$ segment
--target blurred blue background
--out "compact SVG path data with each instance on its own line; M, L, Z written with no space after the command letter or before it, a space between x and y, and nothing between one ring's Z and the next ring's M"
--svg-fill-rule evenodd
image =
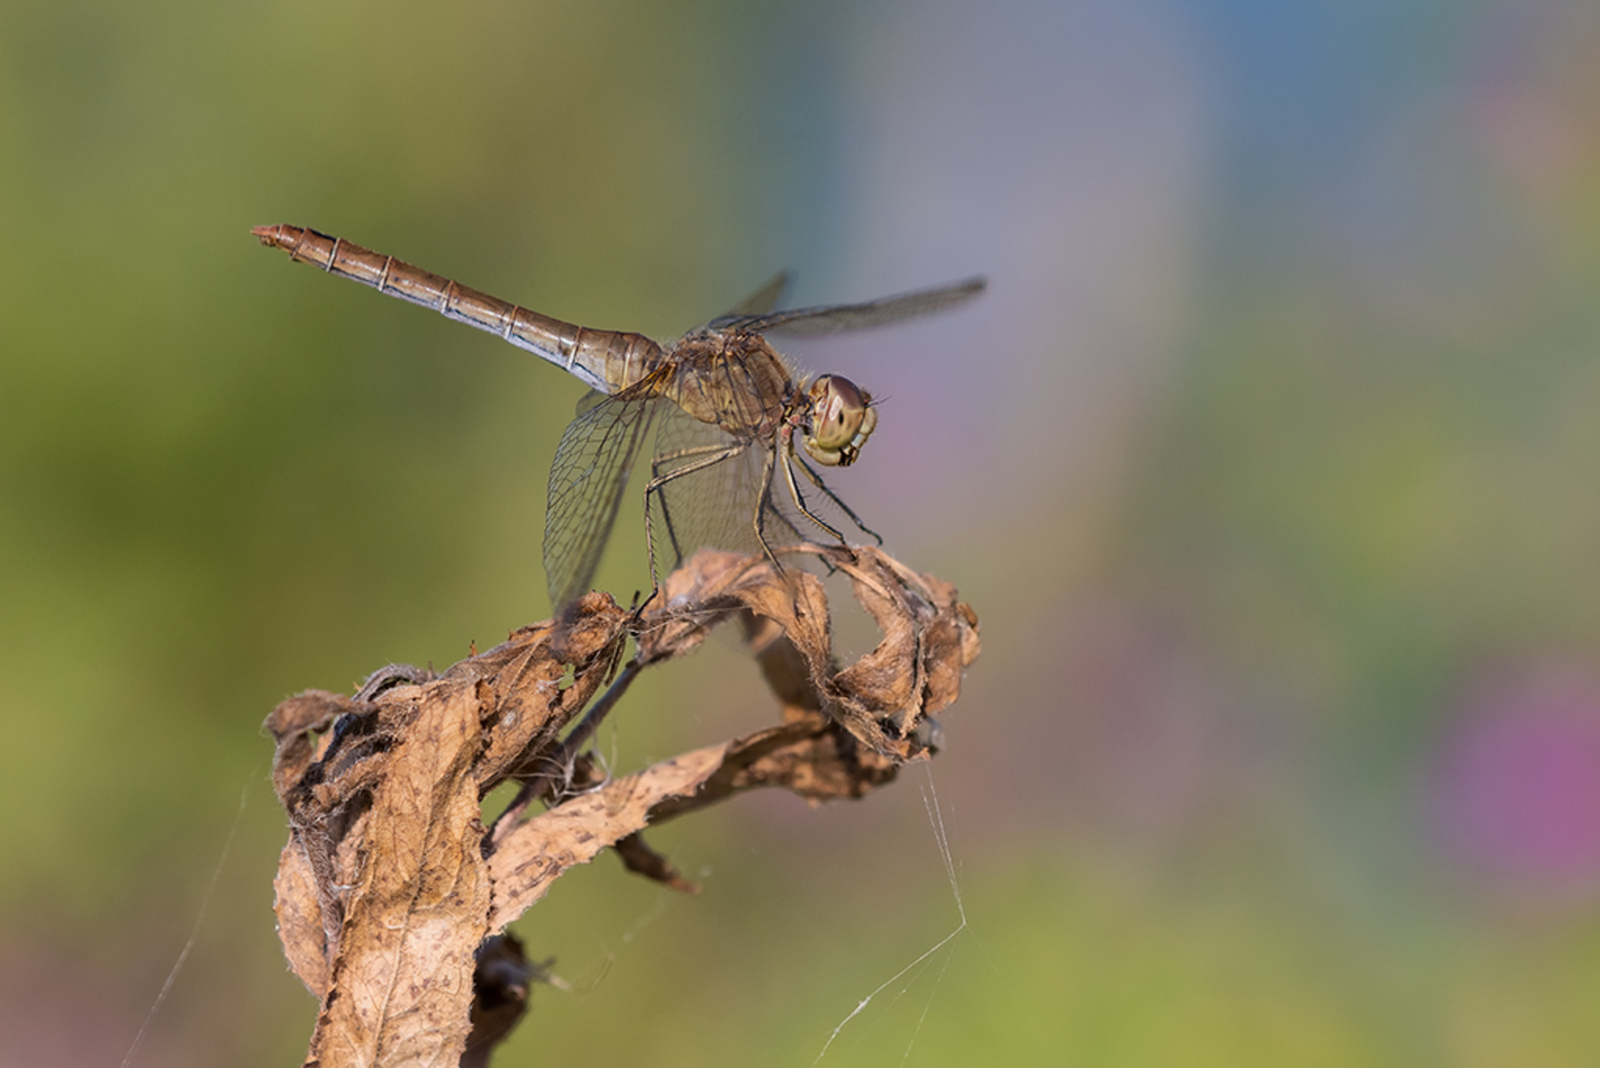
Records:
M780 266L798 271L800 303L863 299L985 271L992 291L974 308L891 331L789 348L802 365L848 374L884 399L878 435L837 486L907 563L955 582L982 618L984 644L932 773L969 924L842 1029L822 1064L1581 1065L1600 1055L1600 8L1583 0L900 2L66 4L12 0L0 7L0 1063L37 1066L118 1063L187 937L238 819L194 948L136 1063L282 1065L302 1056L315 1006L285 968L272 928L270 879L284 835L259 724L278 699L310 686L338 689L392 660L444 665L547 613L538 558L546 466L581 387L508 345L258 249L251 225L314 225L567 320L670 337L720 311ZM859 1001L961 924L916 772L865 802L810 811L789 796L743 798L654 837L706 892L682 898L601 862L566 877L519 928L575 990L546 990L498 1063L810 1064ZM754 668L714 646L647 679L599 739L619 771L769 721ZM600 579L625 597L645 579L626 517Z

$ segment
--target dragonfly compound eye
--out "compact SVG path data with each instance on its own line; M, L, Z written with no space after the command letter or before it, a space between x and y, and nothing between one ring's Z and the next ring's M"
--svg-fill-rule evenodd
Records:
M870 395L845 378L833 375L825 375L818 378L809 389L810 420L804 444L807 453L820 463L831 466L848 466L857 459L861 447L876 426L877 413L870 405Z

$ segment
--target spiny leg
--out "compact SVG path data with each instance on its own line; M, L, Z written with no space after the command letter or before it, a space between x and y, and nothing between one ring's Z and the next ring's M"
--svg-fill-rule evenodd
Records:
M839 541L841 545L848 549L848 545L841 533L817 517L808 509L793 477L788 461L791 456L798 459L793 453L781 455L780 460L783 464L786 482L792 498L801 513L818 527L830 534ZM836 572L836 567L824 557L818 558L830 575ZM848 513L848 509L823 485L824 492ZM798 537L799 533L785 517L785 521ZM813 482L817 482L815 475L807 469L807 473L812 476ZM773 513L781 515L775 508ZM857 519L857 527L862 526ZM805 464L801 461L803 469Z
M791 498L802 515L822 530L829 534L844 545L845 540L842 534L832 526L810 511L806 505L793 476L790 460L793 454L789 452L785 452L780 455L779 462L783 470L786 482Z
M762 482L757 497L753 523L754 533L763 553L773 566L777 575L782 576L785 569L770 547L765 537L765 519L769 510L787 525L797 537L801 537L800 532L771 504L772 469L775 457L769 454L762 466Z
M879 546L883 544L883 537L864 524L851 508L830 489L802 457L797 452L794 457L809 480L828 497L828 499L849 517L859 530L873 538Z
M761 518L765 521L777 520L787 532L787 536L792 537L795 544L808 540L807 535L780 509L774 503L771 493L769 480L769 490L766 498L765 509ZM773 458L769 457L768 464L769 470ZM762 531L766 530L763 524Z
M699 465L689 466L681 470L674 469L662 477L661 470L664 465L679 461L721 453L735 447L722 444L709 444L681 448L658 454L652 458L652 481L646 488L646 518L648 543L652 523L649 505L649 495L658 483L665 484L678 475L701 469ZM683 554L672 519L666 496L660 494L659 498L668 536L676 559L681 560Z
M644 495L647 542L647 552L649 556L652 586L658 589L659 585L653 537L653 523L650 505L652 494L660 495L662 488L677 479L736 457L750 446L746 442L728 446L700 446L673 451L657 457L652 461L653 478L646 486ZM661 507L676 556L681 556L681 550L672 527L670 512L665 496L661 495ZM684 459L699 456L695 461L674 469L663 475L655 474L661 464L677 459Z

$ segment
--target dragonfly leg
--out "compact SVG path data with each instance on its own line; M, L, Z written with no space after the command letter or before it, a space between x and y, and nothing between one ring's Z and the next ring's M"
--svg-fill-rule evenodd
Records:
M660 484L665 484L679 475L702 469L698 464L670 471L663 477L660 469L667 464L717 454L726 453L730 446L718 444L701 446L687 447L659 454L652 458L652 481L646 490L647 542L650 530L649 494ZM664 520L675 559L681 561L682 552L665 495L659 497ZM719 456L715 463L726 457ZM651 549L653 562L653 545Z
M786 452L780 457L780 462L791 498L802 515L818 527L842 543L845 543L845 538L839 531L809 510L794 478L790 461L793 458L797 459L792 452ZM837 498L828 492L829 497L838 503ZM815 480L814 474L809 472Z
M658 496L676 562L681 560L682 551L672 524L670 509L661 490L674 480L738 456L748 447L748 443L739 443L731 446L711 445L676 450L654 457L652 461L652 478L645 488L645 522L652 586L659 587L654 544L653 519L650 505L652 494ZM662 465L676 460L693 460L664 474L659 473Z
M773 566L777 575L782 576L785 569L771 548L765 537L765 520L769 511L783 521L797 537L801 537L800 532L772 505L771 498L772 472L774 457L769 455L762 468L762 480L753 521L754 533L764 555Z
M874 539L877 544L883 545L883 537L866 526L850 507L831 490L805 460L797 452L793 457L809 480L827 496L829 500L848 516L860 531Z

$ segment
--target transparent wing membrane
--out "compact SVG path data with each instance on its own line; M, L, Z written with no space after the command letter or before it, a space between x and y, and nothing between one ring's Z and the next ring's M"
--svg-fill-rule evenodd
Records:
M792 279L789 271L780 271L759 288L726 312L720 319L739 318L764 315L772 311L778 304Z
M663 401L651 397L631 398L626 393L609 399L597 394L584 397L588 406L566 427L551 466L543 554L552 608L557 611L589 590L604 546L612 530L630 472Z
M653 478L666 479L650 497L651 521L659 566L675 566L699 548L718 548L754 554L778 551L824 535L820 529L804 519L794 506L782 475L774 472L774 452L766 445L753 441L742 443L714 427L695 421L675 409L663 416L652 466Z
M980 276L945 286L917 291L858 304L820 306L754 315L728 315L713 321L709 326L715 330L734 330L753 333L773 333L791 336L813 336L878 327L946 309L975 298L986 289L986 280Z

